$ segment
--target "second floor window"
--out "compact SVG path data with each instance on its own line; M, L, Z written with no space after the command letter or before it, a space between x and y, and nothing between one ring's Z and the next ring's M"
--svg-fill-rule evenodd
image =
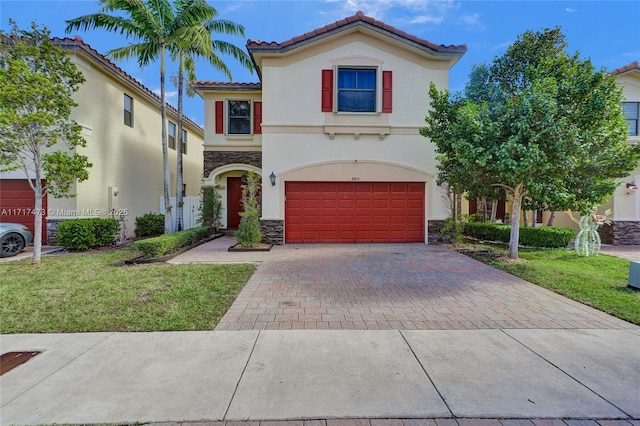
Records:
M124 95L124 124L130 127L133 127L133 98L125 94Z
M626 121L629 126L629 136L638 136L639 127L638 127L640 104L639 102L624 102L623 105L624 112L626 119Z
M338 68L337 89L337 110L347 112L376 112L376 69Z
M182 132L182 143L181 145L183 154L187 154L187 131L183 129Z
M228 100L228 134L251 134L251 105L250 101L238 100Z
M168 147L175 150L176 148L176 126L174 123L170 122L168 124Z

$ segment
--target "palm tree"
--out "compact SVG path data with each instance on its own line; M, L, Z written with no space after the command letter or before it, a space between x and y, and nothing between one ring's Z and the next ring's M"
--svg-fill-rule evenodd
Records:
M107 52L114 60L124 60L135 57L140 67L144 67L159 59L160 63L161 132L162 144L165 215L165 233L171 232L171 208L169 194L169 175L166 112L165 77L166 69L166 51L174 49L177 45L186 46L191 40L180 38L190 33L186 29L190 28L194 23L206 21L208 16L203 14L203 8L196 5L200 1L185 1L184 3L193 3L193 7L186 7L176 16L169 0L100 0L101 9L99 13L83 16L67 21L66 33L77 29L88 30L99 28L121 34L127 39L132 39L133 43Z
M179 63L177 80L178 100L177 134L179 142L177 152L176 217L176 222L180 227L183 223L183 161L182 156L183 138L183 107L184 75L186 71L188 81L195 80L195 58L203 58L209 62L212 67L224 73L228 79L232 79L231 71L217 53L230 55L248 70L253 71L252 63L248 55L239 48L229 42L210 39L213 33L244 37L244 27L227 20L214 20L218 15L218 11L204 0L175 0L176 20L180 20L183 15L193 15L185 11L190 8L198 8L201 22L191 22L190 26L180 27L176 38L182 42L174 44L171 49L171 58ZM186 94L191 97L195 94L188 85Z

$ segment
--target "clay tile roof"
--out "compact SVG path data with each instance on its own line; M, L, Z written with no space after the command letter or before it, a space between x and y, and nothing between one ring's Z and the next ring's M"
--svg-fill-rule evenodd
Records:
M622 67L615 69L610 72L610 74L615 75L619 75L625 73L629 71L636 70L640 71L640 66L638 61L635 61L631 63Z
M198 80L191 82L193 86L199 89L226 90L236 90L240 91L247 90L261 90L261 83L254 83L232 82L220 82L210 81Z
M247 49L266 47L280 49L292 46L296 44L313 38L331 31L339 29L355 22L363 22L379 29L437 52L465 53L467 49L466 45L438 45L429 41L407 33L392 26L364 15L363 11L359 11L354 15L348 17L306 33L292 38L279 43L273 41L269 43L249 39L247 42Z
M160 104L162 99L149 89L104 56L94 49L88 44L84 42L80 36L76 35L72 38L61 38L55 37L51 39L53 43L63 48L69 49L74 48L78 48L84 51L88 56L92 57L95 61L104 65L108 69L125 79L129 83L155 100ZM204 129L188 117L184 116L184 120L200 132L204 133ZM167 108L175 114L177 114L177 109L168 103Z

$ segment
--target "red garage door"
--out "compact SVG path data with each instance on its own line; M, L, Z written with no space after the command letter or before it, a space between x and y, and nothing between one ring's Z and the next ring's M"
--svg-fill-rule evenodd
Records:
M34 192L26 179L2 179L0 182L0 221L4 222L19 223L27 226L32 233L34 232L34 218L35 196ZM42 230L43 228L42 239L44 244L46 241L46 223L47 197L45 196L43 200L43 212L44 210Z
M292 243L328 242L335 243L374 242L424 242L424 183L416 182L286 182L285 229L285 242Z

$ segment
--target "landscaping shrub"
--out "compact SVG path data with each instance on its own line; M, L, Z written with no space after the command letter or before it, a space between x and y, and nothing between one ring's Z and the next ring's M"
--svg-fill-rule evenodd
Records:
M252 247L258 244L262 241L263 235L260 226L260 208L257 197L260 187L260 177L252 172L247 173L247 184L242 186L242 199L244 210L240 215L241 219L238 229L234 236L240 246L248 247Z
M540 227L532 228L520 227L520 244L524 246L534 247L555 248L563 248L568 246L576 235L576 231L572 229L559 227Z
M57 232L57 243L66 249L72 251L82 251L91 248L101 247L114 244L117 240L116 235L121 227L117 219L109 218L93 218L91 219L79 219L63 221L58 225Z
M200 207L200 222L202 226L212 226L217 227L222 217L222 197L218 191L213 187L207 186L202 188L202 203Z
M201 227L189 229L135 242L136 248L141 251L146 258L157 258L177 251L185 247L189 246L207 238L213 233L213 228L209 226Z
M519 241L522 246L549 248L559 248L568 246L574 237L576 232L570 228L550 227L520 227L519 236ZM510 238L510 226L506 225L489 223L475 223L471 222L464 225L464 235L479 240L501 242L508 243Z
M135 222L135 233L137 237L149 237L161 235L164 233L164 222L165 218L163 214L157 214L150 212L140 216L136 217Z
M464 228L464 224L452 218L447 218L444 225L441 230L441 233L445 239L445 241L448 241L454 244L461 243L464 237L463 232Z

